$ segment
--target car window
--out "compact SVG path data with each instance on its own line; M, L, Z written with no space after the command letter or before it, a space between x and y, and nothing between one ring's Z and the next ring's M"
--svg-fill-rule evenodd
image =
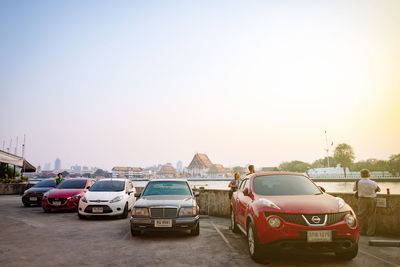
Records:
M59 184L57 188L60 189L84 189L86 185L87 180L83 180L67 179L69 180L64 180L63 182Z
M254 193L261 195L310 195L321 194L320 189L306 177L299 175L268 175L264 176L257 176L254 180Z
M109 192L114 191L112 192L123 191L125 188L125 181L111 180L104 180L94 183L93 185L89 190L89 191L94 192Z
M34 186L35 187L54 187L56 185L54 180L52 179L50 180L45 180L41 181Z
M154 195L191 195L191 192L189 187L187 183L186 182L174 181L151 181L153 182L149 182L145 189L144 193L143 191L143 196Z

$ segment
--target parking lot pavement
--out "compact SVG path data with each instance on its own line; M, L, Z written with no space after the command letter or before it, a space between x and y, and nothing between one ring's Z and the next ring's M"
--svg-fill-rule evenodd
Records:
M138 237L131 237L129 227L129 219L108 219L96 218L84 220L79 220L76 213L44 213L40 207L23 207L19 196L0 196L0 266L71 266L75 265L102 266L189 266L197 265L204 266L259 266L248 256L246 240L243 235L232 233L229 229L229 219L213 217L201 217L201 231L199 236L194 237L185 232L170 233L166 232L159 232L147 233ZM368 266L400 266L400 248L368 247L368 238L363 237L360 242L360 252L357 258L349 262L338 261L332 254L315 255L309 254L305 255L290 253L276 255L268 262L270 266Z

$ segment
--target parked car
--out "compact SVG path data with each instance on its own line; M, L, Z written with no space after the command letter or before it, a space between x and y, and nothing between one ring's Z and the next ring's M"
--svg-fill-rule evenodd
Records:
M135 203L132 210L132 215L130 220L131 228L131 234L134 236L140 235L142 230L190 230L191 235L199 235L200 231L198 208L196 201L195 196L186 180L178 179L159 179L155 180L150 180L140 195L140 193L134 194L139 198Z
M55 188L45 193L42 200L42 206L45 212L49 212L52 210L77 210L79 201L83 195L85 189L89 189L95 182L95 180L90 178L70 178L62 182Z
M52 189L56 186L56 184L53 178L49 178L51 179L45 179L39 182L32 187L25 191L22 197L23 206L28 207L32 204L37 205L41 205L42 203L43 194Z
M123 218L127 218L129 212L132 208L136 198L134 195L136 192L135 188L130 180L126 179L107 179L98 180L82 197L79 202L78 215L80 219L84 218L91 215L98 215L113 216L117 215Z
M266 172L251 175L243 180L231 200L231 229L235 232L241 231L247 236L249 252L253 259L260 260L274 250L307 249L324 252L334 252L336 256L346 260L356 257L358 251L359 225L355 214L351 207L340 198L327 194L323 188L318 186L303 174L287 172Z

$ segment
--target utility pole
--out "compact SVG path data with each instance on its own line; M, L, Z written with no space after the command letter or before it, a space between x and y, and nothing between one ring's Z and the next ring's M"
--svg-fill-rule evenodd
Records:
M17 135L16 140L15 153L13 154L17 155L17 153L18 149L17 151L18 145L18 137Z
M326 148L326 150L325 148L327 154L327 158L328 168L330 167L329 152L329 148L328 141L327 132L325 129Z

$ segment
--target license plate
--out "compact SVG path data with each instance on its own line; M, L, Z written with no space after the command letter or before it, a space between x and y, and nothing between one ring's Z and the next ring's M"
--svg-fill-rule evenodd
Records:
M53 205L58 206L62 205L61 204L61 201L53 201Z
M310 242L331 242L332 240L332 232L328 230L327 231L323 230L319 231L307 231L307 241Z
M103 207L93 207L92 210L93 213L103 213Z
M37 197L30 197L29 200L32 201L37 201Z
M172 227L172 220L155 220L155 227Z

